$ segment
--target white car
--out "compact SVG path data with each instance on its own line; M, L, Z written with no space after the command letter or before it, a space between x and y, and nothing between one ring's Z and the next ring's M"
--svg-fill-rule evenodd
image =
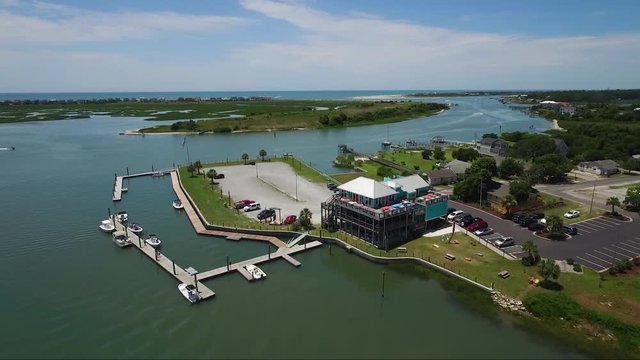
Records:
M452 221L456 216L463 213L463 211L459 210L455 211L454 211L447 216L447 220L448 220Z
M255 202L244 207L243 210L244 212L248 212L256 210L258 210L261 208L259 203Z
M576 210L571 210L567 212L564 215L565 218L575 218L579 216L580 214L580 212Z

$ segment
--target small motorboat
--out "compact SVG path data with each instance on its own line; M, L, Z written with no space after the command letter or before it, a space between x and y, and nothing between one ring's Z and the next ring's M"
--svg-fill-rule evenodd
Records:
M135 234L139 234L143 232L143 228L137 224L135 223L133 223L127 227L127 229Z
M179 290L182 294L189 302L194 303L198 302L201 298L200 294L199 294L194 285L181 283L181 284L177 285Z
M116 231L112 234L113 238L113 242L120 247L125 247L131 245L132 243L125 231Z
M124 223L128 221L128 215L126 211L119 211L116 216L119 222Z
M121 192L125 193L129 190L128 189L127 187L123 187L122 189L121 187Z
M174 199L172 204L175 210L176 209L183 209L184 207L180 199Z
M266 273L263 271L258 267L254 265L246 265L245 268L251 275L254 280L262 279L262 278L266 277Z
M103 220L99 226L99 228L105 232L109 232L108 233L115 231L115 227L113 223L110 219L105 219L107 220Z
M155 248L159 247L161 246L161 242L158 238L156 234L151 233L144 241L145 241L145 243Z

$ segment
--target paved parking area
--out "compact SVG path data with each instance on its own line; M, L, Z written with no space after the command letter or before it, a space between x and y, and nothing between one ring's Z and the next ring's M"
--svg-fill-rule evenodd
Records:
M321 215L321 202L325 201L334 194L323 184L313 183L296 174L287 164L279 162L259 162L254 165L240 165L215 167L216 171L225 175L225 179L217 179L225 195L230 192L233 201L247 199L259 202L262 209L273 208L280 208L282 220L288 215L299 215L302 208L308 208L312 213L312 223L319 224ZM243 213L247 216L256 219L260 210ZM210 169L206 168L205 173Z
M527 254L521 251L521 245L528 240L533 241L538 247L540 256L560 260L572 258L582 265L597 271L604 271L621 259L627 259L640 255L640 223L637 219L627 222L607 217L599 217L570 224L578 229L578 234L564 241L553 241L536 236L526 228L482 210L450 200L450 206L482 218L493 228L496 234L483 237L488 240L496 239L500 236L511 236L516 243L515 247L504 248L505 252L509 252L516 256L521 257Z

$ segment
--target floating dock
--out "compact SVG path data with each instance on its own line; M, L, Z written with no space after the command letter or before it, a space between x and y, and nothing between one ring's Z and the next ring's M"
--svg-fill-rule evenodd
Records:
M121 201L122 197L123 180L127 178L131 178L145 176L163 176L169 174L175 170L170 169L168 170L162 170L133 174L120 176L116 176L113 186L113 194L112 201Z

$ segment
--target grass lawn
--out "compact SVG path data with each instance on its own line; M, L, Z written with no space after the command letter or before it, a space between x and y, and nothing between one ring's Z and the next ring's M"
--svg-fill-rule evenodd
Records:
M637 183L633 183L621 185L617 185L609 186L610 189L618 189L627 188L638 185L640 184L640 182L635 182Z
M389 160L399 164L405 164L403 165L413 170L417 165L421 171L431 171L437 161L433 159L426 160L422 158L421 151L419 150L399 150L397 151L390 151L380 152L379 156L387 160ZM453 160L451 153L452 149L445 149L445 163Z
M591 210L591 215L589 215L589 210L588 206L580 204L564 199L559 198L552 195L540 192L539 195L541 197L545 204L556 202L560 200L565 204L551 208L543 209L545 216L556 215L562 218L565 224L569 224L603 215L604 211L595 208ZM580 211L580 216L571 219L565 218L562 215L570 210L576 210Z
M333 181L326 176L302 161L294 157L277 157L270 160L275 161L283 162L289 164L294 171L299 175L312 182L317 183L325 183Z

